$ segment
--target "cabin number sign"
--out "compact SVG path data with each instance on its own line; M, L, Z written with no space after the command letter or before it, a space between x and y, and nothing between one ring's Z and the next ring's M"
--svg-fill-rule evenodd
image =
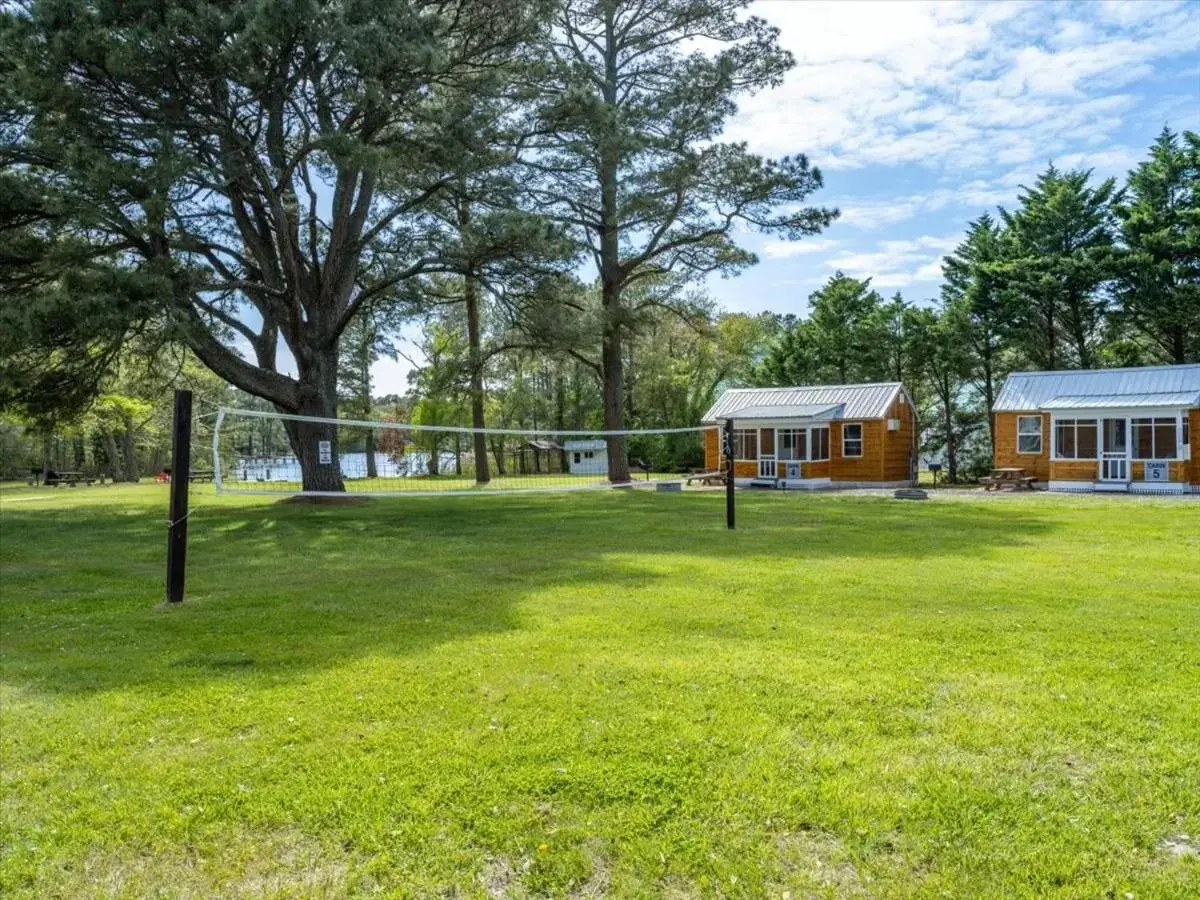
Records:
M1165 461L1148 461L1144 463L1144 480L1150 482L1164 482L1168 480L1168 463Z

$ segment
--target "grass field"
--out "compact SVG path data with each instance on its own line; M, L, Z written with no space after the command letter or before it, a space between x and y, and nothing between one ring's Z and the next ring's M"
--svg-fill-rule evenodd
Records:
M2 848L0 894L7 896L332 896L376 892L413 896L935 896L1194 897L1200 894L1200 504L1192 500L1034 496L938 497L924 505L865 496L742 495L737 533L724 532L720 494L595 494L383 500L344 508L284 504L199 490L190 524L189 601L176 609L161 606L166 488L149 486L2 491Z

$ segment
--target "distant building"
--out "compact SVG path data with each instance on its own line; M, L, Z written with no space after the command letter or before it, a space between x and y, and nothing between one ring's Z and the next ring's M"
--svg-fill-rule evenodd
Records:
M994 403L995 467L1023 468L1051 490L1176 493L1200 491L1200 364L1128 368L1012 373Z
M608 473L607 460L607 448L606 441L599 439L590 440L567 440L563 442L563 448L567 454L569 471L574 474L598 474L603 475Z
M916 420L910 397L901 382L886 383L772 388L730 389L723 393L703 417L704 424L718 424L733 419L735 483L762 486L806 489L833 487L903 487L916 482ZM714 428L706 433L705 460L707 470L716 472L725 466L718 433Z

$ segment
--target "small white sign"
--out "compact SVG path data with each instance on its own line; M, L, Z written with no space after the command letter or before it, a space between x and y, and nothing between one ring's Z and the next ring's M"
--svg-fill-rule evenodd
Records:
M332 464L332 448L331 441L323 440L318 442L319 458L319 464Z
M1168 480L1168 463L1165 461L1148 461L1144 463L1144 481L1148 481L1164 482Z

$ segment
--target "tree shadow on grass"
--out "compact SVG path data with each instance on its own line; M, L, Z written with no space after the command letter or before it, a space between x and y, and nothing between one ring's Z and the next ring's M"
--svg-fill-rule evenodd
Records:
M990 548L1029 544L1054 526L1051 516L1032 509L980 504L920 505L874 498L739 497L739 531L725 531L722 498L711 495L662 496L625 492L612 494L388 500L351 508L291 505L203 506L191 522L187 602L176 608L160 604L164 544L161 512L142 506L4 511L4 680L34 691L84 693L134 685L169 691L200 679L273 680L371 655L406 656L439 644L523 628L516 604L536 592L557 587L584 587L654 597L650 589L662 581L687 578L687 557L740 567L740 580L752 591L755 560L845 558L868 567L873 560L976 555ZM660 564L665 555L680 563L675 569Z

